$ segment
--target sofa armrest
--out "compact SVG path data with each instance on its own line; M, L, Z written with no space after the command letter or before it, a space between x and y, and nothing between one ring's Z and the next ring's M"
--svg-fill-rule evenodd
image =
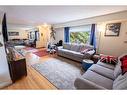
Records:
M90 90L95 89L102 90L107 89L94 83L86 79L82 78L77 78L74 83L75 87L78 89L92 89Z
M61 46L57 47L58 51L60 49L63 49L63 46Z
M83 57L85 59L90 59L95 52L94 48L93 50L91 50L85 53Z

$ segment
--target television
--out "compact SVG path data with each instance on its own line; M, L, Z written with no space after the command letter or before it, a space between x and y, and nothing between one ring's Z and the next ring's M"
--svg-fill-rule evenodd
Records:
M8 40L8 36L7 27L6 17L6 14L5 12L2 20L2 30L4 41L5 42L9 41Z

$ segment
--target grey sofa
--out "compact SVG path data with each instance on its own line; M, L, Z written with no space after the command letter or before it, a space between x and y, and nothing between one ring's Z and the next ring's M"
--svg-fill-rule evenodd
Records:
M120 60L118 60L118 62L116 66L109 64L103 63L99 61L98 62L98 63L91 66L82 76L82 77L76 79L74 84L77 89L127 89L127 74L126 72L123 76L121 73L122 72L121 68L121 64ZM118 57L120 58L122 56Z
M84 45L74 44L68 43L64 43L63 46L59 47L58 46L58 50L57 54L60 56L61 56L77 61L82 62L83 59L87 59L91 58L91 57L95 52L94 48L93 47L93 46L85 44L87 45ZM87 48L91 49L91 50L84 54L83 54L80 52L82 48L84 48L89 49Z

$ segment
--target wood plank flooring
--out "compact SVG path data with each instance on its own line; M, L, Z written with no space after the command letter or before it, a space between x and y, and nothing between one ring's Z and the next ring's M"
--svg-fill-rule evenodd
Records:
M10 89L14 90L15 89L19 90L23 89L21 90L34 89L58 89L56 87L51 84L48 80L41 75L35 70L31 67L29 66L27 66L28 73L27 77L23 77L21 80L15 81L17 82L3 89Z
M28 73L27 77L23 77L23 78L19 80L7 87L3 88L5 90L17 90L15 89L20 90L27 90L36 89L34 90L41 89L39 90L48 89L50 90L57 89L54 85L50 83L47 79L40 74L33 68L32 67L31 65L34 63L35 64L39 62L41 62L51 57L52 56L47 55L49 56L41 57L39 57L30 53L30 55L29 53L26 57L27 65L27 73Z

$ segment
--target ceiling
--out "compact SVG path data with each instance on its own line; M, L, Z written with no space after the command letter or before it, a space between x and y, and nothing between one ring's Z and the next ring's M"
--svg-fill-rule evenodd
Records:
M63 23L66 22L81 19L91 17L103 15L112 13L122 11L127 10L127 6L0 6L0 12L2 13L6 12L7 16L7 19L8 23L12 24L23 25L39 25L44 23L53 24Z

